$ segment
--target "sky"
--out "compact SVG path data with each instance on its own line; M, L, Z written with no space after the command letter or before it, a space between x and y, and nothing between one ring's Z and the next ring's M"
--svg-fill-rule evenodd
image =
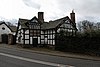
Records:
M74 11L76 15L76 22L84 20L87 20L95 22L100 22L100 0L0 0L0 21L3 20L5 20L13 22L17 22L19 18L27 19L31 19L32 17L37 16L37 13L40 12L44 12L44 20L46 21L55 20L66 16L70 16L71 11L74 10Z

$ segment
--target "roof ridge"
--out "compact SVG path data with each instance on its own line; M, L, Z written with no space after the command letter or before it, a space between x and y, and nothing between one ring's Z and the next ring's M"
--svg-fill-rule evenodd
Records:
M69 18L70 17L66 16L55 20L52 21L57 21L61 20L65 18Z

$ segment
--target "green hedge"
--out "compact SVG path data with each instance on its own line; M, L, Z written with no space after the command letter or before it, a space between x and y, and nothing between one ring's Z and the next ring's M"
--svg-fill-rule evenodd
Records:
M58 50L66 52L66 51L69 52L67 51L72 52L86 53L92 53L99 52L100 50L100 38L98 37L57 37L55 49Z

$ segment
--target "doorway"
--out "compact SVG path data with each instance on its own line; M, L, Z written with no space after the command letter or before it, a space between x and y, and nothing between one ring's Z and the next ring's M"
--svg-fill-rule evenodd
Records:
M31 46L36 47L38 46L38 38L33 38L33 45Z

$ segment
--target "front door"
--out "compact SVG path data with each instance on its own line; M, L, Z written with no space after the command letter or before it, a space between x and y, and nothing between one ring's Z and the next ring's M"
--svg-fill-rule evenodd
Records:
M38 38L33 38L33 45L31 46L36 47L37 47L38 43Z

